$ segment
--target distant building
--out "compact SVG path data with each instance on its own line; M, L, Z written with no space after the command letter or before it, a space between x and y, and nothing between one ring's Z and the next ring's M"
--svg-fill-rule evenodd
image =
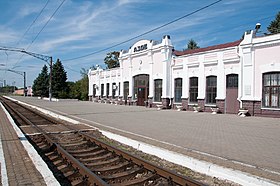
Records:
M19 90L15 90L13 94L18 95L24 95L24 89L17 89Z
M33 90L31 86L28 86L27 89L27 96L33 96Z
M125 104L154 107L161 104L163 108L175 108L179 106L186 110L192 110L194 106L199 106L202 111L211 111L211 108L216 107L223 113L230 113L237 114L240 108L247 109L249 114L257 116L280 116L280 34L258 37L255 36L255 31L250 31L245 33L243 40L198 49L181 51L174 50L169 36L164 36L161 42L146 40L137 41L128 51L121 51L119 59L120 63L120 68L104 70L99 68L95 70L89 70L89 99L95 101L121 104Z

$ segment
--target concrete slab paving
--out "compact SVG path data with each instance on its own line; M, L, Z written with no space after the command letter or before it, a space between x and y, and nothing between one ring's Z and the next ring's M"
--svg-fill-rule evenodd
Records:
M208 113L194 113L189 111L163 110L152 109L143 107L103 104L90 102L70 101L49 102L35 98L25 97L12 97L32 105L36 105L97 127L106 130L134 139L165 148L200 159L213 162L222 166L233 168L275 181L280 182L280 119L273 118L253 117L240 117L236 115L222 114L215 115Z

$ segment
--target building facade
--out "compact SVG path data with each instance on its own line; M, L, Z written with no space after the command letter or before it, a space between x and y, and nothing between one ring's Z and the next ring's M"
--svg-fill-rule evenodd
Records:
M96 70L89 70L89 100L109 103L135 105L152 107L173 108L181 108L185 110L193 110L193 107L198 108L202 111L210 111L214 108L218 108L221 113L228 113L237 114L241 108L248 111L249 115L276 116L280 116L280 34L272 35L261 37L256 37L255 31L250 31L245 33L243 40L202 48L192 50L178 51L174 50L169 36L164 36L160 42L149 40L142 40L137 42L127 51L121 51L119 59L120 64L119 68L105 70L98 67Z

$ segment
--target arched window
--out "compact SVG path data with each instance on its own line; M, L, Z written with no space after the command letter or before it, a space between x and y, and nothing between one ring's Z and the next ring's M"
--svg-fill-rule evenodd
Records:
M192 103L197 103L198 91L198 77L191 77L189 80L189 102Z
M181 96L182 98L182 78L176 78L174 84L175 82L174 97L174 101L176 102L180 102L182 101Z
M156 79L158 80L154 80L154 101L157 102L161 102L162 90L162 79Z
M270 72L272 73L267 73L263 74L263 104L261 104L265 107L278 108L280 108L280 72Z
M217 87L217 77L215 76L208 76L206 79L206 104L214 104L216 103Z

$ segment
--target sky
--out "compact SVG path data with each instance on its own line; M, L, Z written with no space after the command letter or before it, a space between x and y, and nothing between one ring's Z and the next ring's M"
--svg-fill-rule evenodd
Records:
M126 50L139 40L144 39L160 41L164 35L170 35L172 44L176 50L183 50L190 39L194 39L201 48L218 44L239 40L245 31L254 29L256 23L261 23L260 33L267 33L267 27L280 10L280 0L224 0L217 2L217 0L177 0L173 1L167 0L54 0L0 0L0 48L7 47L19 50L23 49L27 51L52 57L54 61L60 59L67 73L68 81L76 81L82 78L79 70L83 68L87 70L96 65L104 66L104 59L107 52ZM43 66L49 63L20 52L0 50L0 87L5 80L7 85L23 87L23 77L17 73L26 72L27 86L32 86L34 80L41 71ZM216 1L216 4L170 24L162 28L139 37L139 35L191 13ZM78 57L93 53L95 54L82 58ZM138 37L130 41L119 44L134 37ZM16 72L6 71L8 69Z

